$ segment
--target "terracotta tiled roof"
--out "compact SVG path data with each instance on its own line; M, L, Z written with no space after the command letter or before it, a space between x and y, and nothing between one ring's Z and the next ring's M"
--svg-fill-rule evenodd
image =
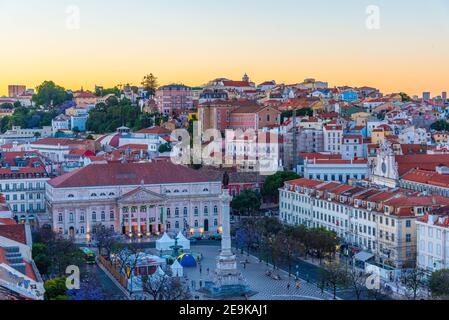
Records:
M54 179L49 182L53 187L60 188L85 187L121 185L140 185L142 181L146 184L192 183L197 182L207 182L216 181L207 176L203 175L199 172L183 166L173 164L170 162L162 161L164 162L142 163L121 163L93 164Z
M20 224L16 224L12 225L13 224L8 224L6 225L0 225L0 236L25 244L27 243L26 239L25 226Z
M56 145L54 146L61 145L68 145L81 144L82 142L81 140L77 140L62 138L44 138L31 143L31 144L36 145Z
M449 198L440 196L428 196L424 197L401 197L392 199L387 201L385 205L389 206L398 207L407 207L422 206L449 205Z
M136 132L136 133L143 134L153 134L157 135L166 134L170 134L171 132L171 131L165 128L161 127L154 127L152 128L148 128L142 129Z
M402 175L402 180L410 181L425 184L436 186L449 188L449 175L441 175L434 171L428 171L416 169L413 169L407 173L403 177Z
M395 157L397 163L399 168L399 175L401 176L405 174L411 170L417 168L425 170L434 171L437 166L441 164L449 167L449 154L441 154L434 155L430 154L416 154L414 155L399 155Z

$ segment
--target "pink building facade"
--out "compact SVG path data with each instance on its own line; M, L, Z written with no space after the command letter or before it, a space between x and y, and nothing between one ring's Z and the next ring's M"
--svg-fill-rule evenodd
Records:
M189 110L193 108L193 99L192 92L191 88L183 85L169 85L160 87L156 92L156 102L159 112L165 114L172 114L181 111Z

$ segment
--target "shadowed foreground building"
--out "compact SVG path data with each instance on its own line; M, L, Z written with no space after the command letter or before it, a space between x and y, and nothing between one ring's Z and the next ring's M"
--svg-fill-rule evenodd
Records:
M100 224L120 234L143 237L164 232L175 233L181 232L192 235L215 234L221 232L221 213L224 206L229 206L229 202L223 202L220 197L222 193L222 181L207 176L187 167L175 165L169 162L155 162L151 163L122 163L94 164L54 179L48 182L46 192L47 207L52 220L52 227L56 231L79 242L89 241L92 234L96 232L94 227Z

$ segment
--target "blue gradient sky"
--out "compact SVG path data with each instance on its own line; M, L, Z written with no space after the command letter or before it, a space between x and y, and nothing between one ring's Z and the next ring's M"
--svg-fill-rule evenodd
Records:
M308 77L329 81L331 85L369 85L376 86L387 92L404 91L414 95L429 90L436 94L449 89L449 0L408 1L404 0L316 0L312 1L292 0L132 0L125 1L102 0L0 0L0 32L3 46L0 52L0 95L6 93L8 84L23 84L34 87L42 81L51 79L68 88L91 88L96 84L110 86L122 83L139 83L144 74L154 72L162 83L181 82L191 85L200 85L215 77L240 78L245 71L257 82L274 79L280 82L298 82ZM381 30L371 31L365 27L367 5L380 6ZM81 11L80 30L69 30L66 26L66 10L69 5L77 5Z

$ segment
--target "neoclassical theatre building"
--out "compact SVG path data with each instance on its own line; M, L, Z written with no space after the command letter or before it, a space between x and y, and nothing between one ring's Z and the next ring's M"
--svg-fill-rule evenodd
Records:
M175 233L181 232L192 235L202 235L221 233L221 213L224 206L229 206L229 200L223 200L222 182L206 176L195 170L164 161L148 163L120 163L94 164L48 181L46 188L46 198L47 206L54 230L79 242L89 241L99 224L125 235L143 237L164 232Z

